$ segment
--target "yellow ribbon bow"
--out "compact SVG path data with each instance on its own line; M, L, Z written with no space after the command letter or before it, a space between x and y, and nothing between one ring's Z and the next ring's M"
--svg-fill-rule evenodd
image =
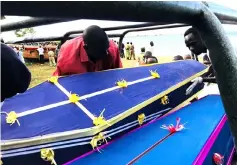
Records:
M1 159L2 157L1 153L0 156L0 165L3 165L3 163Z
M168 96L163 96L165 97L161 98L161 104L166 105L169 103L169 99Z
M6 118L6 123L11 124L9 125L13 125L16 121L19 126L20 126L19 120L17 119L18 117L15 111L12 111L8 113L6 112L0 112L6 114L7 115Z
M52 84L58 83L58 76L54 76L52 77L51 77L47 80L52 83L54 83Z
M46 161L50 161L52 163L50 164L57 165L55 160L54 157L54 151L52 149L48 148L43 148L45 149L41 149L41 158Z
M143 113L138 115L138 119L139 125L142 125L145 119L145 114Z
M71 94L69 98L69 100L71 103L75 103L79 101L80 99L78 95L76 94Z
M123 78L123 80L116 82L117 86L122 87L120 88L125 88L129 85L128 84Z
M155 71L150 70L151 76L154 78L160 78L160 76L155 69Z
M90 143L94 151L95 147L99 153L100 152L102 151L98 150L100 149L96 147L100 146L103 142L106 142L106 145L108 143L104 134L105 133L100 132L102 133L100 133L96 136L93 137ZM112 138L108 137L106 137L110 139ZM99 141L103 141L101 142L99 144Z
M99 116L100 117L96 117L93 121L93 123L95 126L102 125L106 125L106 124L110 126L110 125L105 119L103 116L103 114L105 110L104 108L103 110Z

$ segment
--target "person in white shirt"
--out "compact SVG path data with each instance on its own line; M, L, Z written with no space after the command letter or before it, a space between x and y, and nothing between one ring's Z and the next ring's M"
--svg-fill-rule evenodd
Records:
M150 48L149 46L148 51L152 53L152 56L155 56L154 51L154 44L152 40L150 43Z
M23 55L23 49L19 48L21 49L18 51L18 56L21 61L21 62L25 64L25 61Z
M23 56L23 52L20 48L18 52L18 50L15 46L14 49L13 49L17 55L17 56L21 62L25 64L25 61Z
M40 47L37 49L39 53L39 58L41 65L44 64L44 48L43 50L42 46L38 46Z

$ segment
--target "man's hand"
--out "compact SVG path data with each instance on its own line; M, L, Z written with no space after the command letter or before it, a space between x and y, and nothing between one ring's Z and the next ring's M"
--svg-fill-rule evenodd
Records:
M187 95L191 94L194 88L199 84L203 82L203 78L202 77L198 77L194 79L190 82L194 82L187 88L186 92L186 96Z

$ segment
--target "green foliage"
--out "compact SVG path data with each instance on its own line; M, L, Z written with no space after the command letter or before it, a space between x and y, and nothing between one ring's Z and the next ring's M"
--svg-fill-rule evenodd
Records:
M33 35L37 32L32 28L23 28L25 29L21 29L15 30L15 35L18 37L25 37L26 35L35 36Z

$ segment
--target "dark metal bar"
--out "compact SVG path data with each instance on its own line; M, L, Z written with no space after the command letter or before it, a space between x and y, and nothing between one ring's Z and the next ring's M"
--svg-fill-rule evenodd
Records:
M199 31L202 38L210 53L211 60L215 73L218 85L222 99L228 119L232 134L235 139L235 144L237 144L237 86L237 55L223 28L221 24L217 18L207 7L202 7L202 14L194 25ZM202 20L202 24L197 23Z
M33 18L29 19L17 22L7 24L3 25L1 25L1 30L2 32L7 31L9 31L19 29L31 27L33 27L37 26L50 24L62 22L72 21L74 19L67 19L63 18L65 19L45 18Z
M174 28L188 26L187 24L171 24L169 25L161 25L153 27L144 28L140 28L128 30L123 32L120 37L119 40L119 50L121 50L122 46L123 38L124 40L125 35L131 32L147 31L152 30L164 29L169 28Z
M170 2L162 1L127 1L119 2L113 1L93 2L89 1L59 2L43 2L38 1L24 2L17 2L4 1L2 4L2 15L16 15L23 16L46 17L64 18L91 19L111 20L130 21L153 22L157 22L157 20L164 22L165 19L169 23L186 23L186 21L191 22L195 21L194 16L199 14L202 2L174 1L168 1ZM232 20L232 22L236 22L237 18L232 16L236 13L231 11L232 17L230 14L226 14L230 9L223 7L217 11L212 7L210 3L207 3L210 9L214 11L218 18L224 21L227 20L227 21ZM180 15L179 19L174 17L177 13ZM178 12L182 10L181 14ZM123 12L120 12L122 8Z
M24 38L23 40L13 41L9 41L5 43L7 44L13 44L26 43L37 42L52 41L61 41L62 37L62 36L60 37L47 37L33 38Z
M137 28L146 27L158 25L163 23L143 23L141 24L130 25L122 26L113 27L103 28L104 32L105 31L122 30L127 29ZM66 41L69 36L73 34L76 34L83 33L83 30L80 30L76 31L72 31L68 32L65 34L64 35L64 41Z
M61 41L63 38L63 36L58 36L60 37L48 37L32 38L24 38L23 40L13 41L9 41L5 43L7 44L16 44L25 43L38 42L53 41ZM120 34L108 34L108 37L111 38L119 37L122 35ZM73 35L68 38L69 39L75 38L82 35Z

